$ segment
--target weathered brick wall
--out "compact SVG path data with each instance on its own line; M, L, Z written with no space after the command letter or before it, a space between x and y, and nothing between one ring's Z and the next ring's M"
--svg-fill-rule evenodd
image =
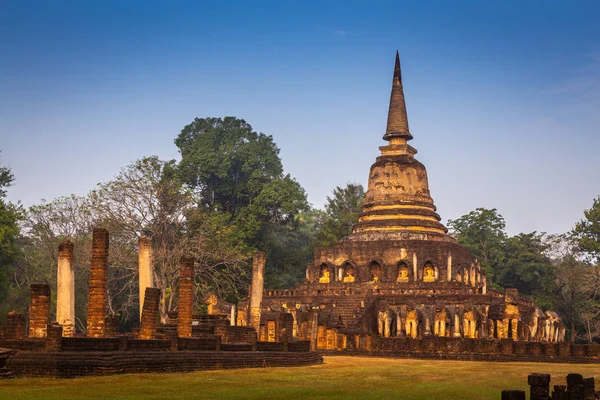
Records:
M347 338L347 343L356 343L353 347L347 346L347 350L325 353L330 354L358 354L413 358L425 358L490 361L525 361L548 362L585 363L600 363L600 345L595 344L577 345L577 353L574 346L564 344L560 348L556 343L534 342L519 342L508 339L493 340L485 339L470 339L430 336L419 339L414 339L403 337L385 338L363 334L359 335L349 334ZM330 349L325 346L318 349ZM562 352L558 350L562 347Z
M87 336L96 338L106 336L107 298L108 260L109 238L108 230L101 228L93 229L92 254L92 259L90 272L88 298L87 331Z
M264 352L186 351L168 352L164 351L132 352L119 351L111 352L66 352L38 353L21 351L11 356L6 363L6 368L16 376L39 377L71 377L89 375L105 375L127 373L171 372L185 372L201 370L272 367L287 367L319 364L323 362L322 356L313 352Z
M45 343L45 350L51 352L62 351L62 345L63 327L55 322L51 324L48 324L47 329L47 337Z
M29 338L42 338L46 337L46 332L50 314L50 286L46 284L32 284L30 287L31 296L29 314Z
M25 337L25 318L23 314L15 311L8 312L6 325L3 330L3 339L8 339L23 340Z

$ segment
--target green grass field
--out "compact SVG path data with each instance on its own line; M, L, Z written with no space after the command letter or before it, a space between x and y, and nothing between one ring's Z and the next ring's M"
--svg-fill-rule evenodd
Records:
M581 373L585 377L596 376L596 386L600 385L600 365L543 364L539 363L497 363L342 357L326 357L324 364L310 367L251 369L170 374L138 374L70 379L16 379L0 381L0 399L170 399L331 399L412 399L442 400L457 399L499 399L502 389L519 389L528 390L527 375L535 372L552 374L552 384L565 384L565 376L571 372Z

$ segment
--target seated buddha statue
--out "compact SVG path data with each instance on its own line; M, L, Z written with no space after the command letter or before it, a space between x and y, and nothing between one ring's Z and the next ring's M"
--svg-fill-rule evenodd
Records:
M319 283L329 283L330 281L330 274L328 269L324 269L321 271L321 275L319 279Z
M425 282L431 282L435 281L435 271L432 265L426 265L424 269L423 280Z
M343 282L348 283L354 282L355 280L354 274L354 270L352 267L348 267L345 272L345 276L343 278Z
M409 272L407 267L401 267L399 270L397 280L397 282L402 283L408 282L409 280Z

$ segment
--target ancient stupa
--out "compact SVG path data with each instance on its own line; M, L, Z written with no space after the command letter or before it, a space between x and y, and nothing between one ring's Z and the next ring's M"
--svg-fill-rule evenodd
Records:
M501 292L487 289L486 276L476 259L451 236L441 222L430 193L425 166L415 158L416 150L407 142L413 139L408 122L399 57L396 53L386 132L382 138L389 143L379 148L381 153L370 169L368 187L361 214L352 232L333 246L315 249L313 263L306 267L306 281L292 290L266 290L262 300L261 337L266 340L282 324L271 321L280 313L293 314L293 338L315 341L314 347L323 349L346 348L349 335L354 335L352 346L359 347L358 338L364 336L421 338L427 336L467 338L559 341L564 334L564 327L557 317L543 314L530 299L522 298L514 288Z

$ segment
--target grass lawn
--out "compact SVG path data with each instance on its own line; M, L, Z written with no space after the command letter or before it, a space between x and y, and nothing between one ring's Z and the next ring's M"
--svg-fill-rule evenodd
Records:
M315 399L408 399L412 400L487 399L499 400L502 389L520 389L528 391L527 375L534 372L552 374L551 384L565 384L565 376L571 372L581 373L586 377L595 376L597 388L600 383L600 365L586 365L527 363L498 363L343 357L325 357L325 364L308 367L251 369L170 374L137 374L69 379L26 378L0 381L0 399L16 400L21 399L152 399Z

